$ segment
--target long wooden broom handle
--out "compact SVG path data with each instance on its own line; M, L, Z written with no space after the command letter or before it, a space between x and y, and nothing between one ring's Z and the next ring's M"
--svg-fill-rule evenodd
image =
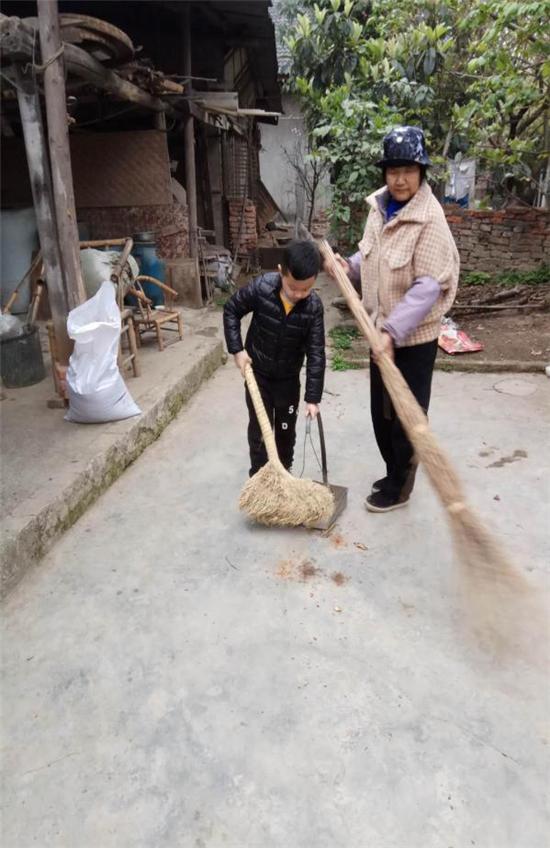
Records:
M280 461L278 454L273 430L267 414L265 408L251 365L249 363L245 368L245 379L254 407L266 448L269 461L285 474L289 474Z

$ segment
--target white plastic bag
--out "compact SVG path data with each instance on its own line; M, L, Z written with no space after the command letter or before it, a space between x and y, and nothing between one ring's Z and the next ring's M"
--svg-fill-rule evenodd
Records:
M112 273L120 259L120 252L113 250L103 250L89 248L80 250L80 261L86 293L88 299L96 294L104 280L110 279ZM130 254L122 276L125 284L135 279L140 272L136 260Z
M140 414L140 410L129 394L118 368L117 359L121 327L120 311L116 302L114 285L106 280L94 296L70 312L67 321L68 334L76 343L70 359L66 377L69 400L69 409L64 419L80 423L99 423L124 419Z

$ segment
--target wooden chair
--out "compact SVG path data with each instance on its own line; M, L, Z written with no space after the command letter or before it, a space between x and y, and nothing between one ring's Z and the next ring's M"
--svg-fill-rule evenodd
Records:
M137 337L133 313L131 307L123 307L121 311L121 334L118 360L119 368L124 369L132 369L134 377L140 376L140 369L138 359L137 346ZM127 343L127 355L124 357L123 344L123 339Z
M136 335L138 346L141 345L142 336L149 332L155 333L159 349L164 350L164 341L162 335L162 329L178 332L180 340L183 339L183 320L180 311L172 306L172 301L177 295L176 291L155 278L145 275L141 275L136 278L134 287L129 291L137 297L137 308L133 314L133 320L137 331ZM143 282L155 285L167 295L164 307L152 308L151 302L146 296L142 287Z

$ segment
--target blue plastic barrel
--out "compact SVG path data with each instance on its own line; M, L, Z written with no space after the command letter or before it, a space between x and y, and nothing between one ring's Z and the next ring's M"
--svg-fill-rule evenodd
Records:
M165 282L165 266L163 261L159 257L157 253L157 247L155 242L154 233L150 232L137 233L133 236L134 246L133 244L132 254L137 261L140 269L140 274L153 277L162 282ZM145 294L152 302L154 306L160 305L164 303L164 292L154 285L147 282L142 282L142 286Z

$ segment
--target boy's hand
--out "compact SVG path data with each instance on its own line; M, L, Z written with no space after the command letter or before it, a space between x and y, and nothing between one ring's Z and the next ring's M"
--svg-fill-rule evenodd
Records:
M311 419L315 419L319 412L319 405L311 403L306 403L306 417L310 417Z
M248 364L251 364L252 361L246 350L242 350L235 354L234 355L234 360L236 365L240 370L242 375L245 376L245 369Z
M391 336L387 331L382 331L380 335L381 339L381 345L371 351L376 362L380 355L384 353L388 355L391 360L394 361L394 344Z
M337 263L345 272L349 277L350 266L346 259L341 256L340 254L336 253L335 255L335 259ZM326 262L324 266L324 270L334 279L336 279L336 275L333 263L331 262Z

